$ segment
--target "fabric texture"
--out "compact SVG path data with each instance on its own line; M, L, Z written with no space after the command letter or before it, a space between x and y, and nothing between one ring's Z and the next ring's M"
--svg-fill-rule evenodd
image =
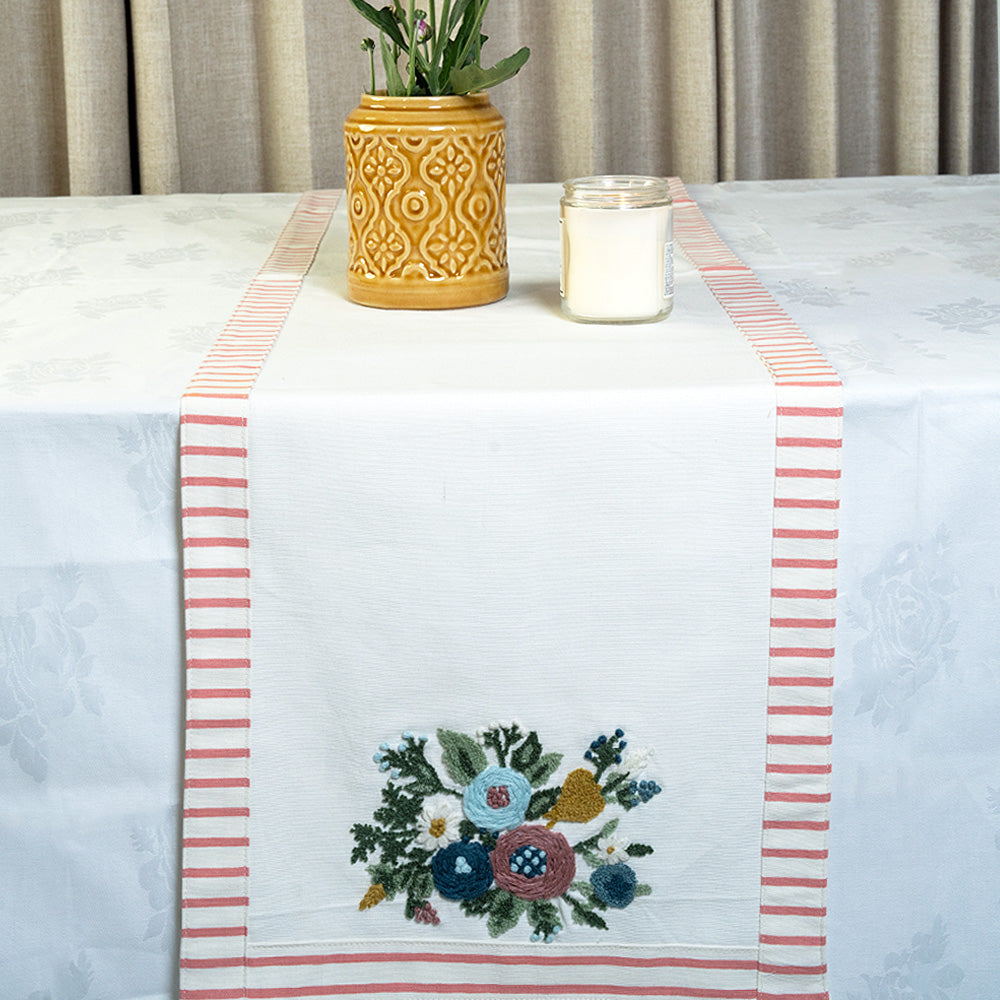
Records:
M487 53L499 58L527 43L533 54L521 73L491 95L508 121L510 181L552 181L585 174L619 172L681 175L688 183L732 179L994 171L998 164L997 5L993 0L562 0L495 0L486 17ZM343 186L342 124L365 84L368 63L358 44L371 29L344 0L133 0L123 5L111 0L0 0L10 48L0 60L0 131L20 139L0 146L0 194L11 195L202 191L298 190Z

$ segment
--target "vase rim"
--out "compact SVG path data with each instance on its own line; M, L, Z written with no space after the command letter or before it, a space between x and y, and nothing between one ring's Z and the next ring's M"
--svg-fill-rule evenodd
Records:
M451 109L471 106L484 106L490 103L489 94L486 90L460 95L439 95L389 96L382 90L373 93L365 92L361 94L360 107L375 109L384 108L396 110L414 110Z

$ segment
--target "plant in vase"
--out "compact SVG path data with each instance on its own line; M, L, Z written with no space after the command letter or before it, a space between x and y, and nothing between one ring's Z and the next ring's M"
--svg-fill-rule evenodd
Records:
M363 0L349 1L378 31L378 49L385 75L385 91L375 91L375 40L367 37L362 46L370 56L371 89L344 122L349 230L348 293L356 302L390 308L446 308L483 304L504 297L508 287L505 214L505 124L485 91L516 74L530 56L527 47L485 69L481 64L483 43L482 21L490 0L431 0L428 11L417 9L413 0L377 9Z

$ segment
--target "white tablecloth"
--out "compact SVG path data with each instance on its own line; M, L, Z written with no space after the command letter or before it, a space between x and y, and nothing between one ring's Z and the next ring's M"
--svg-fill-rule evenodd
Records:
M12 999L168 997L175 989L183 661L176 463L177 400L201 355L227 320L296 201L288 196L180 196L162 199L10 201L0 205L0 403L4 573L0 577L0 744L0 881L3 885L0 981ZM1000 773L997 530L1000 361L991 341L1000 324L997 178L939 178L725 185L691 190L713 224L837 367L846 382L828 932L831 997L990 996L1000 975L996 952ZM586 427L626 392L661 419L665 384L710 394L696 329L679 310L663 325L629 328L579 327L560 320L554 275L556 187L511 190L512 295L497 308L418 318L362 310L355 339L338 351L337 370L314 370L280 341L259 386L281 406L284 365L295 365L295 378L354 407L364 398L373 428L395 404L452 421L457 393L466 393L465 440L495 445L490 465L516 500L521 469L502 458L525 443L516 400L545 395L563 458L540 472L558 482L584 462ZM344 287L335 225L317 261L335 293ZM411 459L407 475L426 470L427 439L418 435L382 461ZM616 446L587 457L612 476L622 451ZM497 427L495 391L510 404L509 419ZM620 697L627 681L615 676L608 688ZM628 523L645 510L621 511Z

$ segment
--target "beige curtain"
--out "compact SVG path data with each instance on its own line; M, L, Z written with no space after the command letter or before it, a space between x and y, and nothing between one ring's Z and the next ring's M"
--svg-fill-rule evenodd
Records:
M508 119L509 176L512 181L554 180L585 173L628 172L678 174L690 182L746 178L997 171L997 0L493 0L486 20L487 57L499 58L528 43L533 55L519 76L497 88L492 97ZM342 122L366 83L367 63L359 42L370 30L344 0L0 0L5 31L0 47L0 195L202 191L297 190L343 184Z

